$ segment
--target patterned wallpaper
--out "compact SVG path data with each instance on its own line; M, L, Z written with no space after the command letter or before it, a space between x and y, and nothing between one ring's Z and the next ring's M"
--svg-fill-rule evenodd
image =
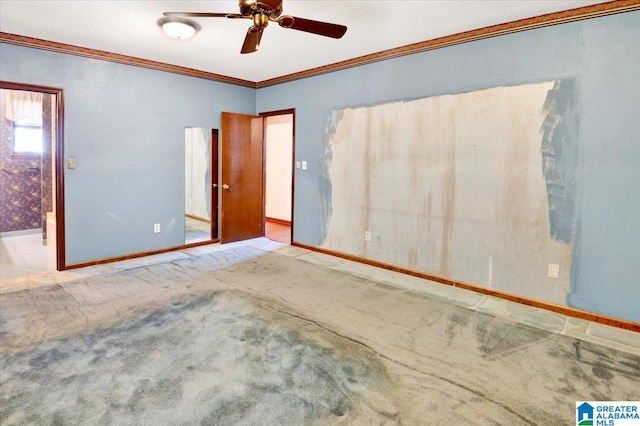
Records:
M43 122L42 126L43 134L43 149L41 159L41 190L42 206L41 210L42 218L42 236L43 240L47 240L46 228L47 212L53 212L53 193L52 170L52 145L51 141L52 135L52 122L51 120L53 95L43 95Z
M6 232L41 228L43 219L42 196L42 190L43 180L41 176L42 167L41 158L27 159L11 159L13 132L12 122L5 118L5 98L3 94L0 98L0 232ZM49 181L51 181L50 171L52 167L48 166ZM51 100L48 107L51 108Z

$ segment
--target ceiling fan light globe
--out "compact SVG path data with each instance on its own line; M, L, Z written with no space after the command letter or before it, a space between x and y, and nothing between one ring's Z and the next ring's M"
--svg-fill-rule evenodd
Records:
M170 37L181 40L185 40L190 38L194 36L197 31L196 27L185 21L169 21L162 24L162 28L165 33Z

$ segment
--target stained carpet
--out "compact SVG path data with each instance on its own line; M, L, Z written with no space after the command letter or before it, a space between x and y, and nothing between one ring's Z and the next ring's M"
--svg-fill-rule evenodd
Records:
M427 296L252 247L195 253L191 256L164 263L91 276L69 282L54 282L0 295L0 424L265 424L269 425L332 424L454 424L557 425L575 422L575 400L640 400L640 356L497 318Z

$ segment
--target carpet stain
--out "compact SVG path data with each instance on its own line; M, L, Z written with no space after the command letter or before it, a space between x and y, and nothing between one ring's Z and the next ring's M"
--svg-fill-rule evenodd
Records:
M0 424L236 425L431 424L435 425L466 424L544 425L569 424L575 420L575 402L586 400L637 401L639 397L640 355L555 333L453 304L434 296L395 287L386 282L386 273L377 278L356 275L245 246L213 251L190 251L191 255L155 264L129 263L126 269L113 268L97 274L59 282L48 276L25 282L14 291L0 292Z
M208 425L295 424L324 424L356 419L384 418L393 423L399 419L393 402L379 392L389 380L383 368L359 348L346 348L353 343L341 341L334 336L320 337L321 331L312 331L308 337L288 326L294 318L278 318L278 314L228 290L179 302L140 318L41 344L32 349L3 356L0 360L2 376L1 424L204 424ZM385 403L376 404L383 410L367 405L373 395Z

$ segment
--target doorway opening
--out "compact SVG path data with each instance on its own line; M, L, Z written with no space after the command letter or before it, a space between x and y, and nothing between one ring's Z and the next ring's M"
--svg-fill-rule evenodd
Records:
M284 110L260 114L264 121L264 208L264 236L271 240L288 244L292 242L294 174L294 132L295 114L294 110Z
M272 240L289 244L293 243L294 216L294 186L295 130L295 109L262 113L258 116L226 112L221 113L220 134L220 205L220 225L219 229L220 243L223 244L266 236ZM279 176L273 177L268 169L275 169ZM272 141L282 146L277 146L275 151L271 149ZM277 209L271 209L271 204L275 201Z
M62 90L46 87L0 81L0 240L1 278L10 278L57 269L64 270L64 220L62 150Z

